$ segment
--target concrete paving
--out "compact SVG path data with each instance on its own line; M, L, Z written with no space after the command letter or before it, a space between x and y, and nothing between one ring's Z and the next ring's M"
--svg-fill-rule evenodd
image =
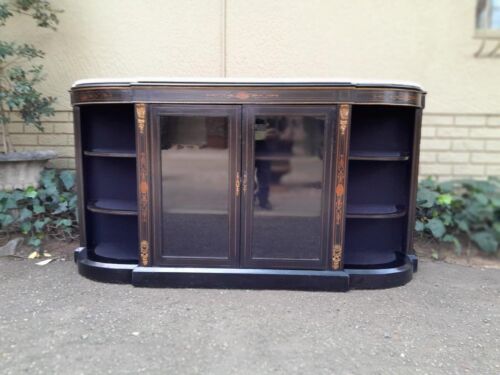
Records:
M78 276L74 263L61 261L41 267L30 261L1 258L0 263L0 374L209 374L496 374L500 374L500 270L475 268L424 261L412 282L404 287L374 291L352 291L345 293L188 289L146 289L93 282Z

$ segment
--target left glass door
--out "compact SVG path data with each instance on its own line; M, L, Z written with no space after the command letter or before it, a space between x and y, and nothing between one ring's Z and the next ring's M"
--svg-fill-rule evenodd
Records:
M240 140L241 124L241 106L167 105L154 105L152 109L151 155L152 175L152 190L155 240L154 249L155 264L161 265L230 267L239 265L239 253L238 246L240 205L239 200L241 153Z

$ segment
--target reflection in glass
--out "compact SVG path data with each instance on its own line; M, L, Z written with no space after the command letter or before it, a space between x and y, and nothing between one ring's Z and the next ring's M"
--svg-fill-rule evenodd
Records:
M228 194L229 170L228 119L224 117L182 116L163 116L160 120L163 221L162 219L163 255L181 257L227 257L229 252L229 199Z
M252 258L305 259L319 259L321 252L321 207L323 180L323 164L325 119L311 116L257 116L254 126L255 174L254 179L253 241Z

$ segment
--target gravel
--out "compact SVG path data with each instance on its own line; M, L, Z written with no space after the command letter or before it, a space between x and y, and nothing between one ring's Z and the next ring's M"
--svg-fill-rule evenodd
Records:
M93 282L78 275L72 262L59 261L40 268L30 261L0 258L0 374L171 374L370 374L500 374L500 270L475 268L423 261L414 280L404 287L382 290L343 293L198 289L147 289Z

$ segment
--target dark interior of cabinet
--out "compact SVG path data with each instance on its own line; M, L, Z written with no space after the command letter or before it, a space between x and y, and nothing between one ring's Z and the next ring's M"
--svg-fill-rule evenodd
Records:
M96 105L82 106L81 111L82 137L82 146L84 151L97 152L135 153L134 106L129 104L113 104L111 105Z
M399 254L405 251L406 230L411 178L411 157L413 141L415 109L403 107L366 106L353 106L351 123L350 156L348 171L348 183L346 215L344 264L346 268L375 268L382 265L386 266L397 263Z
M120 263L137 263L138 253L137 192L136 161L135 154L135 129L134 106L130 104L116 104L114 105L90 105L81 107L81 130L83 169L84 193L85 200L84 205L87 225L86 230L87 246L90 254L95 260L100 261Z
M87 245L89 252L95 260L100 261L118 263L137 263L138 259L138 245L137 216L126 216L88 212L87 210Z

